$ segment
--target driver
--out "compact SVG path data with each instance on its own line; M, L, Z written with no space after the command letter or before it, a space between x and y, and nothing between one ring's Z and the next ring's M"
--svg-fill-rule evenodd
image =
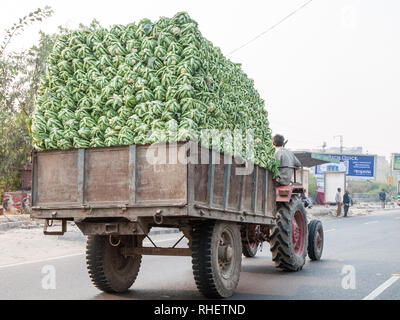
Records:
M273 137L273 144L276 150L275 154L275 158L280 162L280 167L286 167L284 168L279 168L280 172L277 181L280 185L290 185L292 177L294 171L293 167L300 168L301 164L297 157L295 156L293 152L285 148L285 141L284 136L278 134Z

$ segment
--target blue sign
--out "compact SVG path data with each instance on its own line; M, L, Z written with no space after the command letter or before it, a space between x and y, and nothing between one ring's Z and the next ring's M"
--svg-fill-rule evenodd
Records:
M341 161L339 164L333 163L329 163L321 165L315 167L315 175L318 177L323 177L325 172L328 171L328 172L337 171L346 172L346 177L357 178L364 178L375 179L375 155L355 155L333 154L329 154L330 157L336 158Z

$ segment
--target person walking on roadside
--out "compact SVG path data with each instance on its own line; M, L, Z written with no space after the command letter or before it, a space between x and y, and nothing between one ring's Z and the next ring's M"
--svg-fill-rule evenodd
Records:
M349 193L349 190L346 189L343 197L344 211L344 217L348 217L348 214L349 208L352 204L352 200Z
M337 191L335 198L335 199L337 206L337 216L339 217L341 215L342 203L343 197L341 192L341 188L338 188Z
M386 195L385 191L384 190L383 188L379 194L379 198L381 202L381 205L382 209L385 209Z

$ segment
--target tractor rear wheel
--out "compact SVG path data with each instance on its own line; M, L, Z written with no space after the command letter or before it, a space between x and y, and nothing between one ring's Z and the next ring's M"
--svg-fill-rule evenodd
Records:
M234 292L238 284L241 270L242 248L240 229L236 223L218 222L210 221L212 222L204 222L194 225L192 236L192 265L195 282L199 290L205 297L210 298L217 299L230 297Z
M317 220L312 220L309 224L308 228L309 232L308 245L308 255L311 260L316 261L321 259L323 249L324 241L323 227L321 221Z
M88 237L86 250L87 266L89 275L93 284L99 289L105 292L112 293L118 293L127 291L132 285L136 279L139 271L142 258L141 255L130 256L126 257L121 254L121 248L126 247L134 247L141 246L141 240L136 236L122 236L114 239L110 236L93 235Z
M276 225L271 228L270 243L273 260L277 268L287 271L297 271L301 270L305 263L307 254L308 240L307 218L305 208L300 198L296 196L292 198L288 204L280 204L278 207L276 219Z

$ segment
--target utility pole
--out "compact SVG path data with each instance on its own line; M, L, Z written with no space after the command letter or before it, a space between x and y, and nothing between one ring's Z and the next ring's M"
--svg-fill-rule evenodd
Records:
M343 135L336 135L338 136L334 136L334 139L338 137L340 137L340 152L342 155L343 151Z

